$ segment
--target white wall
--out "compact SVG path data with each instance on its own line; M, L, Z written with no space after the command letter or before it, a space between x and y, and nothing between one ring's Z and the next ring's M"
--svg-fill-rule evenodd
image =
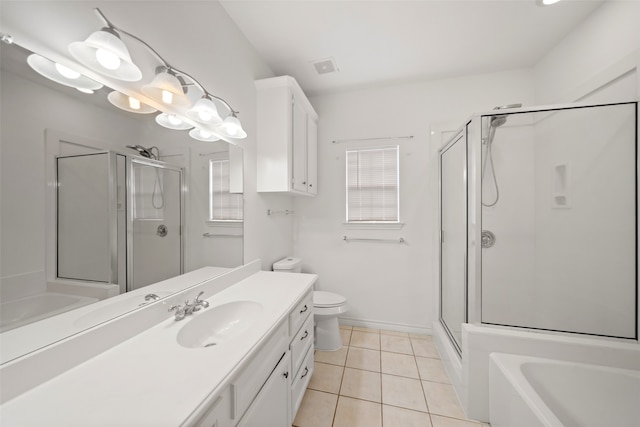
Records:
M629 57L639 58L640 51L640 1L630 1L609 0L596 10L578 27L571 32L534 66L535 88L536 103L540 105L574 101L585 94L579 89L589 86L589 81ZM630 94L631 97L639 94Z
M314 97L310 100L320 117L318 146L319 190L316 199L296 198L295 203L296 230L295 254L304 260L303 271L320 274L317 289L337 292L347 297L350 311L345 314L345 320L351 323L391 329L410 329L430 332L431 322L437 318L437 184L437 150L440 144L439 134L432 142L429 134L431 127L443 122L454 123L453 127L461 126L464 120L474 112L489 110L495 106L519 102L530 106L533 98L532 76L526 69L499 73L367 89ZM400 230L355 230L344 227L344 152L350 143L331 144L332 140L402 136L413 135L413 140L399 142L401 162L401 221L406 225ZM408 244L342 242L342 235L353 237L386 238L403 237Z

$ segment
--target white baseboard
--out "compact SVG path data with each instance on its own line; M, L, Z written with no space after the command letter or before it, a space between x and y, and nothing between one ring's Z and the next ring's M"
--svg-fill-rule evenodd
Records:
M411 333L425 335L432 335L432 329L428 327L417 326L413 325L402 324L382 322L369 320L359 319L344 317L339 317L339 322L341 325L363 327L373 329L387 330L391 331Z

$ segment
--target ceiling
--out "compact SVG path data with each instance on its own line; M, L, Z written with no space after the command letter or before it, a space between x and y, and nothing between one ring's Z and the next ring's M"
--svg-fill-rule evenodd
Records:
M566 0L551 6L541 7L533 0L286 0L220 0L222 5L263 59L276 75L292 75L309 96L378 85L492 72L533 66L605 0ZM339 72L317 74L313 62L333 57Z

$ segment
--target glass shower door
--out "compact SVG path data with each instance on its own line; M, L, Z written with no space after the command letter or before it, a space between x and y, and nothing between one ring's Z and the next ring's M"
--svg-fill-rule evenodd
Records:
M467 191L466 168L466 131L463 130L453 137L450 141L440 152L440 234L440 320L459 353L462 347L461 332L462 324L467 321L467 306L466 301L467 279L466 275L467 247Z
M182 209L182 169L136 159L132 159L129 167L131 183L129 218L129 271L128 290L132 290L176 276L183 273Z

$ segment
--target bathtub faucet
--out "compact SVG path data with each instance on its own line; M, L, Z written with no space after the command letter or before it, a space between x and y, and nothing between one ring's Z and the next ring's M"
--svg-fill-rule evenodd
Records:
M168 312L175 311L175 320L178 321L183 320L186 316L191 315L196 311L198 311L202 308L206 308L209 306L209 302L198 299L205 293L202 290L196 297L192 303L189 302L189 300L185 300L184 306L178 305L174 305L169 308Z

